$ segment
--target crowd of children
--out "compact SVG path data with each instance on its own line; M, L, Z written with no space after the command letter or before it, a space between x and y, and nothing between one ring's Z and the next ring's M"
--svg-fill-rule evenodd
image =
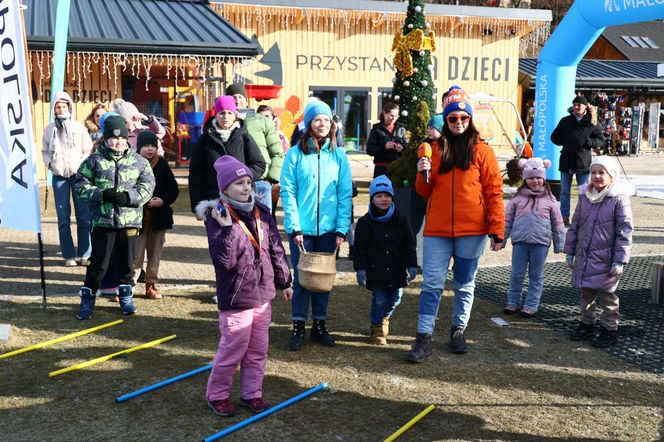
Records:
M580 188L579 201L567 231L557 201L544 177L551 162L536 157L517 163L523 171L523 183L503 210L502 182L494 152L483 142L473 123L473 106L463 89L452 87L446 95L443 113L430 119L427 132L434 156L419 159L416 191L429 200L424 235L424 263L417 262L416 243L408 218L395 207L393 185L387 176L379 175L370 182L368 211L356 224L353 263L358 285L372 292L369 333L372 344L387 345L390 320L402 298L403 288L416 278L420 263L423 275L416 340L406 360L421 363L432 354L432 335L449 263L453 259L454 306L450 339L452 353L466 353L465 332L471 312L478 262L489 240L492 251L503 249L510 238L512 243L512 272L503 313L529 318L537 314L544 291L544 264L552 243L554 253L566 253L566 263L572 270L571 284L580 290L580 322L570 336L572 340L592 339L592 344L601 348L616 343L619 320L619 297L615 291L629 256L633 228L628 191L618 181L618 167L613 157L595 156L590 165L590 182ZM271 303L277 290L291 303L293 326L289 350L302 350L310 304L313 318L312 339L328 347L336 344L326 325L329 293L313 293L299 285L297 266L301 250L332 253L345 241L351 225L352 181L348 159L343 149L336 147L336 128L330 107L322 101L311 101L304 110L304 131L297 145L287 150L280 178L285 230L288 235L293 277L272 209L256 197L255 182L265 173L265 160L249 136L230 96L217 98L214 117L206 123L205 139L193 168L199 176L190 176L193 210L206 227L210 256L215 269L220 338L206 392L207 403L216 415L233 416L237 411L231 396L234 372L240 366L240 405L258 413L271 407L263 398L262 386L267 359ZM99 113L96 150L79 166L75 182L76 195L91 207L91 249L77 319L92 318L97 290L112 261L117 269L120 311L127 316L137 312L133 299L134 276L142 267L147 249L146 296L153 299L162 297L156 287L160 257L166 230L173 227L173 212L170 206L178 196L178 186L166 161L158 155L159 136L150 130L139 131L132 146L126 117ZM596 335L596 298L603 309ZM525 299L522 292L527 272L529 282Z

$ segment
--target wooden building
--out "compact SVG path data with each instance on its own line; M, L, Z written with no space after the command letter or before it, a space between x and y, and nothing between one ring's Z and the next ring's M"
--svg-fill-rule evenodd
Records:
M392 44L395 33L401 33L406 14L407 3L363 0L340 0L333 2L318 0L263 0L257 5L242 0L211 1L217 12L260 46L256 64L237 64L233 70L233 80L256 85L282 85L278 98L267 101L281 116L284 129L292 129L309 96L314 95L328 102L344 123L346 140L349 146L364 147L371 125L377 122L384 97L389 96L394 75ZM541 10L493 8L426 4L425 12L427 20L436 37L436 50L432 53L434 89L439 97L453 84L458 84L469 93L489 94L519 103L518 68L520 55L537 51L538 45L548 37L551 12ZM499 148L510 150L508 142L502 134L504 129L512 140L517 121L509 106L477 104L476 120L484 136ZM439 99L437 112L442 109Z

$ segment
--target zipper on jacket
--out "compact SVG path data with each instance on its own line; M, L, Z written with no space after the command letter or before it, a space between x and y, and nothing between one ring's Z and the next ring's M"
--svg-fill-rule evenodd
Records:
M317 236L320 236L320 228L319 224L320 220L320 148L317 153L317 161L318 175L317 180L318 178L317 193Z
M235 286L237 287L231 298L230 305L232 306L234 302L234 300L238 292L239 291L245 275L248 270L245 270L242 274L239 283Z
M451 196L452 200L451 209L451 237L453 238L455 237L454 232L454 205L455 196L454 192L455 174L455 168L457 167L453 167L452 170L452 177Z
M113 190L117 192L117 188L119 177L119 161L115 161L115 172ZM113 207L114 211L113 222L114 227L117 227L116 218L117 216L119 219L119 210L118 206L114 202Z

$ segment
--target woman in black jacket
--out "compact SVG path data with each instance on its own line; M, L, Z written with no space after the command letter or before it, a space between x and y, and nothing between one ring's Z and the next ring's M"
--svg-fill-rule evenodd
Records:
M266 164L260 149L247 131L242 120L237 118L237 109L232 97L228 96L220 96L215 101L215 117L208 120L203 129L202 134L192 153L189 170L189 186L191 209L193 213L198 203L219 197L219 192L216 175L213 165L218 158L225 155L230 155L246 165L252 172L255 179L259 179L265 170Z
M173 211L171 207L179 195L179 188L174 176L166 160L158 154L159 141L156 134L151 131L142 131L137 138L137 149L141 156L147 159L151 166L155 177L155 186L152 197L143 207L143 221L140 233L136 240L136 258L134 264L135 271L141 271L147 248L147 265L145 273L145 294L148 299L158 299L162 297L156 287L161 253L165 240L166 230L171 229L173 225Z
M399 108L397 104L391 102L384 105L380 117L380 122L373 126L368 139L367 146L367 153L374 158L374 178L386 174L391 163L400 157L403 150L408 141L406 133L407 129L403 124L397 122L399 115Z

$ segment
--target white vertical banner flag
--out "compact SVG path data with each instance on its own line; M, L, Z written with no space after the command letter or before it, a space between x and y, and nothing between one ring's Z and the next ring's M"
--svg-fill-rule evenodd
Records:
M39 193L35 154L36 150L32 126L32 107L28 77L25 42L23 35L23 22L18 0L0 0L0 227L37 232L41 232Z

